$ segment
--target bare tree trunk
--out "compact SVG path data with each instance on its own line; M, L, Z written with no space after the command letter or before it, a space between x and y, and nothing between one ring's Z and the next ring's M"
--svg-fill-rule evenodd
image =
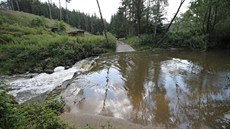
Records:
M59 0L59 4L60 16L60 20L62 20L62 12L61 1Z
M172 19L165 32L165 36L164 34L163 38L160 38L162 39L158 41L157 44L161 43L164 39L165 37L166 39L166 34L169 30L173 22L177 16L182 6L185 1L186 0L181 0L180 4L177 10L177 11Z
M17 6L17 10L20 11L20 8L18 0L15 0L15 2Z
M96 0L97 2L98 7L101 19L104 31L105 37L108 44L108 38L106 32L106 30L103 18L100 6L98 0Z
M157 25L159 19L157 18L159 18L160 8L160 2L161 1L157 0L157 12L155 20L155 23L154 27L155 25L154 32L154 40L156 41Z
M177 10L177 11L169 24L166 30L166 32L168 32L173 22L177 16L182 6L185 1L186 0L181 0L180 4Z
M51 18L52 20L52 15L51 6L52 2L49 1L51 0L48 0L49 13L50 20Z
M214 17L214 19L211 30L212 32L214 30L217 23L217 16L218 10L218 6L215 6Z
M14 7L13 1L11 0L10 1L10 6L12 10L15 10Z
M127 38L127 30L128 32L127 23L127 5L125 3L124 11L125 9L124 14L124 19L123 19L125 23L124 22L125 26L125 38Z
M66 22L69 23L68 10L67 11L68 7L67 9L68 0L66 0Z
M211 16L212 8L213 7L209 6L208 14L208 18L207 21L208 19L206 26L206 33L209 33L210 31L209 26L210 28L210 22L211 24L210 20L211 22Z
M146 21L146 26L145 30L146 28L145 32L147 32L148 33L149 28L148 30L149 25L149 21L150 7L150 0L148 0L147 4L147 8Z
M205 27L206 20L207 14L208 16L208 11L206 11L205 14L202 25L202 29L203 33L206 33L206 28L205 30L206 25Z
M140 24L141 20L141 15L140 17L141 13L141 5L139 4L141 4L140 0L138 0L136 4L138 5L136 5L137 9L137 15L138 29L138 37L140 37L141 31L141 22Z

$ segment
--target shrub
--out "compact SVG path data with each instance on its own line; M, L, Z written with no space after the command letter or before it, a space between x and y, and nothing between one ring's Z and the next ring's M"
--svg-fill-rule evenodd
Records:
M5 18L2 14L0 17L0 25L4 25L3 24L5 20Z
M136 48L138 45L139 47L140 42L140 38L136 36L132 37L130 37L125 40L124 42L127 43L132 46Z
M45 26L45 22L44 18L37 18L39 17L36 18L31 21L31 25L35 27L38 27Z
M55 67L60 65L65 66L71 66L76 62L80 60L91 56L95 56L102 53L113 51L115 50L115 43L116 39L112 35L108 34L109 40L108 44L103 36L87 35L83 37L77 37L77 38L64 35L52 34L54 35L46 34L37 35L35 34L29 34L19 37L14 37L14 43L10 44L5 44L1 45L0 50L0 66L1 64L0 70L1 74L23 73L28 71L32 72L36 72L51 71Z
M0 44L4 44L12 42L14 42L14 38L13 35L9 34L1 34L0 37L0 42L1 40ZM3 42L2 43L2 41L3 41Z
M41 104L34 103L30 104L25 104L19 105L15 102L13 97L7 94L6 95L7 90L6 86L2 86L5 85L1 83L0 86L0 128L13 128L11 129L21 128L42 129L57 129L55 128L63 129L68 128L68 126L58 119L57 115L61 113L63 110L63 103L62 103L58 101L47 101Z
M23 121L24 117L20 114L20 110L19 110L18 106L14 100L13 97L5 93L7 92L6 87L7 86L1 86L0 89L0 128L19 128L23 125ZM1 85L3 85L2 83Z
M65 31L66 30L66 26L63 21L56 21L54 25L54 27L58 28L59 31Z
M57 118L58 113L60 108L62 108L60 103L56 101L50 101L46 102L39 104L34 103L27 105L23 105L21 109L22 114L25 116L26 125L25 126L26 128L43 129L61 129L67 128L67 125L65 124Z
M170 46L176 47L189 48L187 49L198 50L206 50L207 48L207 37L206 35L194 34L191 32L178 32L176 33L171 33L168 35L167 42L168 44L172 44Z
M190 38L185 40L185 44L188 44L189 48L195 50L206 50L207 48L207 36L203 35L199 35L197 36L193 36Z

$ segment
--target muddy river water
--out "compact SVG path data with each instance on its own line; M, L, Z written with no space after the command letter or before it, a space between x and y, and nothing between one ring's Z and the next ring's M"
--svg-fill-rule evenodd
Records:
M128 53L106 54L87 62L87 68L84 68L84 61L75 65L71 68L65 70L60 67L56 69L56 72L52 74L42 74L36 75L31 78L21 77L14 77L6 79L8 84L12 85L13 89L9 93L15 96L19 102L24 102L32 98L53 90L59 86L63 85L63 82L69 83L62 90L58 96L62 96L66 102L69 113L84 113L92 115L98 115L122 119L126 120L132 123L143 125L143 126L160 125L167 128L222 128L230 128L230 51L191 52L179 51L163 51L161 52L134 52Z

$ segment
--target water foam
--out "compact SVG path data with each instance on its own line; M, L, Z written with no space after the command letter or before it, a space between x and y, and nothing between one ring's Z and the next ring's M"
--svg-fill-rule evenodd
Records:
M5 83L11 86L12 90L8 92L9 94L13 95L18 103L22 103L26 101L43 93L48 92L53 90L57 87L62 85L63 82L72 78L76 72L82 72L89 71L95 64L95 60L97 58L92 59L86 59L78 62L70 68L65 70L64 67L60 66L55 68L53 73L52 74L42 73L38 75L31 78L25 78L21 77L14 79L10 79Z

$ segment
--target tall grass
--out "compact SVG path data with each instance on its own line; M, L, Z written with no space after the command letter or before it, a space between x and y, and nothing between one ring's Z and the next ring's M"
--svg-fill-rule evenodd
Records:
M99 54L115 50L115 44L114 39L110 38L109 45L103 36L98 36L74 37L70 37L66 35L62 35L54 34L52 35L42 34L40 35L26 35L19 37L14 37L13 42L6 44L1 45L0 50L0 66L1 64L0 72L5 74L20 73L27 72L25 71L39 72L53 69L55 67L60 65L67 66L73 65L77 61L91 56L95 56Z
M1 21L3 21L0 27L0 74L6 74L23 73L28 71L33 72L51 71L54 67L62 65L63 66L71 66L77 61L91 56L95 56L102 53L110 52L115 50L115 44L116 38L112 34L108 34L109 39L109 43L107 43L104 36L94 35L88 34L84 36L74 36L76 37L68 36L66 32L58 33L53 33L47 28L39 23L39 26L32 22L25 21L25 23L20 23L24 21L22 21L16 16L8 15L0 16ZM34 21L39 21L37 17Z

